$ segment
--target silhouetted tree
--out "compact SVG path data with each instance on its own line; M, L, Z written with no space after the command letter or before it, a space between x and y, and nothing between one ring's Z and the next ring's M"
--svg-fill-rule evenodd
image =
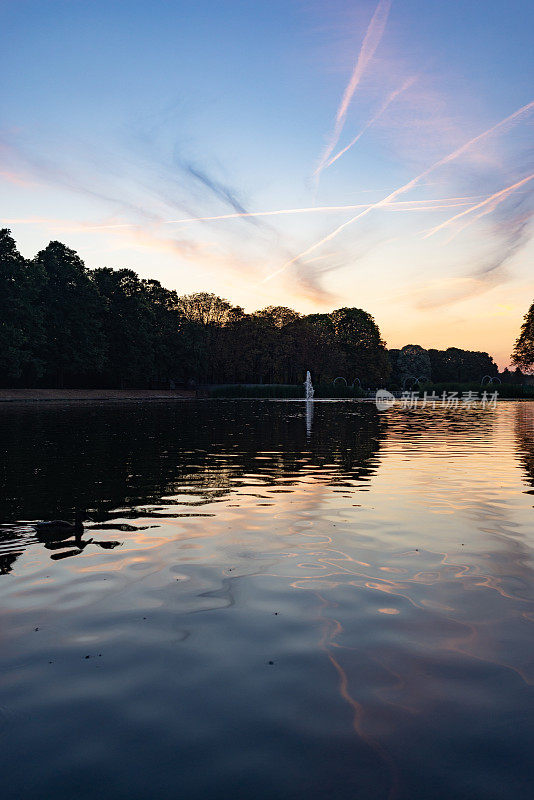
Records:
M42 307L39 296L45 281L45 275L39 265L26 261L18 251L8 229L1 229L0 234L0 380L5 384L21 381L31 385L43 372L44 363L39 354L44 338Z
M341 347L345 356L345 372L350 376L358 377L372 385L383 383L389 378L390 367L385 344L381 337L380 332L372 316L361 309L344 307L333 311L331 315L336 344Z
M154 280L142 279L131 269L99 268L89 272L75 252L59 242L52 242L32 261L24 260L7 230L0 233L0 380L6 385L33 385L37 380L58 385L84 385L133 386L168 385L168 381L207 383L302 383L309 368L315 383L327 382L342 374L350 384L356 377L365 385L385 385L391 373L395 384L406 374L431 377L435 381L479 381L485 374L497 375L497 367L487 353L454 349L426 351L416 344L388 352L373 317L362 309L346 307L328 313L303 315L286 306L270 306L250 314L212 293L202 292L179 296ZM531 308L520 338L524 354L534 312ZM518 366L512 380L516 381L523 376Z
M83 262L75 252L59 242L53 241L35 258L34 269L42 269L45 275L40 292L40 302L43 309L44 341L40 354L45 364L45 374L59 386L80 376L100 370L103 362L105 343L101 325L102 301L97 289L91 280Z
M341 375L350 383L357 377L363 380L362 376L347 374L347 367L344 350L340 348L337 342L333 320L331 314L313 314L305 316L305 320L309 333L310 348L312 357L310 369L316 382L329 382Z
M431 363L429 354L427 350L418 345L409 344L404 346L398 353L396 364L396 371L400 382L410 377L431 379L432 375Z
M270 306L262 310L255 312L257 317L267 319L272 322L272 324L279 328L283 328L289 324L294 322L300 318L300 314L292 309L287 307L279 306L278 307Z
M225 324L232 309L231 305L228 301L218 297L212 293L200 292L182 296L178 298L178 307L186 319L192 322L200 323L205 326L212 325L221 325Z
M520 334L515 343L514 349L511 357L512 363L521 368L528 373L534 372L534 302L533 302L524 318Z
M488 353L480 351L470 351L452 347L445 350L432 349L428 351L431 364L432 380L436 382L460 382L479 381L486 375L492 377L498 375L498 367Z
M188 359L184 331L186 323L182 313L179 309L179 305L177 293L166 289L157 280L142 280L142 287L146 301L152 312L151 324L151 335L153 355L153 370L155 379L159 382L166 382L171 380L184 381L188 376Z
M525 382L525 376L520 367L516 367L516 368L512 374L513 374L512 382L516 384L524 384Z
M136 383L142 385L149 385L156 372L153 343L155 326L154 312L149 300L145 287L135 272L128 269L115 270L108 268L102 268L92 271L92 279L102 301L101 321L105 337L106 346L102 372L107 382L119 382L122 387L126 383Z

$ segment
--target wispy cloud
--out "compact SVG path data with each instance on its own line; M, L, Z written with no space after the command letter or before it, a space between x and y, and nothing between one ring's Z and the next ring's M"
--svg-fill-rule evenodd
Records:
M218 252L216 261L222 269L229 269L231 264L248 264L248 271L253 278L254 264L247 252L253 246L249 238L232 243L218 242L217 246L199 242L198 236L189 240L170 238L159 230L160 225L168 221L170 210L188 214L190 219L201 219L202 215L190 206L192 197L205 207L213 207L213 201L231 209L233 214L253 223L263 237L270 236L272 250L284 258L293 257L294 253L281 241L278 231L264 223L260 224L239 199L235 191L209 173L207 169L184 161L170 163L160 162L146 143L144 166L139 172L130 168L126 159L100 151L94 162L78 157L75 170L69 167L67 159L60 166L57 159L41 155L38 147L29 145L20 138L15 140L6 137L2 144L11 161L24 165L25 171L38 178L42 185L60 187L113 207L122 217L95 222L41 218L16 218L11 224L43 224L50 230L120 232L124 232L123 240L145 247L149 244L156 251L174 253L184 259L213 261L214 249ZM142 198L141 203L134 202L136 197ZM125 234L130 229L129 239Z
M416 290L410 289L411 298L415 308L423 310L433 310L476 297L511 280L512 276L510 265L513 259L525 246L530 238L532 216L531 199L527 194L514 199L513 208L493 225L493 234L490 238L486 237L484 252L474 259L475 263L466 270L462 275L441 277Z
M37 185L35 181L30 180L23 176L17 173L5 170L0 170L0 178L10 183L24 187L33 187Z
M238 198L236 192L221 182L216 180L199 167L184 161L181 165L185 172L202 184L206 188L217 198L234 209L237 216L244 218L251 218L255 216L250 214Z

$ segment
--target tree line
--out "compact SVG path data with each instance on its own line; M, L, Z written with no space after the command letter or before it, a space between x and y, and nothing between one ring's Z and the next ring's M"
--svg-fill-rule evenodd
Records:
M131 269L87 269L76 252L54 240L32 260L25 259L19 252L8 228L0 231L0 382L5 386L99 387L152 386L193 383L299 383L309 368L317 381L330 381L338 375L363 376L372 384L387 380L390 370L385 344L371 315L358 308L340 308L328 314L301 315L289 308L271 307L250 314L211 293L199 293L181 296L165 288L156 280L142 279Z
M473 381L480 381L486 376L497 377L499 373L498 368L493 359L488 353L481 351L472 351L451 347L445 350L431 349L427 350L418 345L407 345L400 350L390 349L389 355L392 371L392 379L395 384L401 384L409 379L424 379L438 383L461 383Z
M88 268L74 251L58 241L52 241L32 259L25 259L19 252L8 228L0 231L0 385L11 387L152 387L214 383L301 383L309 368L316 383L332 381L336 376L344 376L350 384L357 377L364 386L399 384L404 375L425 376L434 380L480 380L485 374L494 375L498 369L488 354L455 349L426 351L415 345L388 351L373 316L361 309L344 307L328 313L303 315L287 307L270 307L250 313L213 294L204 292L180 296L152 279L141 279L132 269Z

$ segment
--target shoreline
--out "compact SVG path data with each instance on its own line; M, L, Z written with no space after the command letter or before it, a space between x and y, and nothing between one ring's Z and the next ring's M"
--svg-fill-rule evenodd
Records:
M195 392L181 389L158 390L142 389L48 389L0 389L0 404L7 403L57 403L106 402L110 401L131 402L181 400L195 398Z
M0 389L0 407L16 404L26 405L41 404L71 404L116 403L167 402L196 399L199 395L194 391L182 389L164 390L134 389L112 389L108 390L96 389L32 389ZM306 398L288 398L272 396L254 396L246 395L226 396L222 395L211 399L256 400L306 402ZM332 397L314 398L312 402L341 402L345 401L374 402L374 397ZM499 397L497 402L512 401L534 401L529 397Z

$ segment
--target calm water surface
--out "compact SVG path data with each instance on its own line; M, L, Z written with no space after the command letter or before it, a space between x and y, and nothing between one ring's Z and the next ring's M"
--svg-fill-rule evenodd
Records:
M271 800L305 798L436 800L529 798L533 796L533 682L534 404L503 402L496 411L377 410L372 403L316 402L312 420L301 402L239 401L186 401L169 404L81 406L5 406L0 408L0 632L0 770L3 798L155 798ZM76 505L92 517L81 539L39 538L30 521L57 516L71 518Z

